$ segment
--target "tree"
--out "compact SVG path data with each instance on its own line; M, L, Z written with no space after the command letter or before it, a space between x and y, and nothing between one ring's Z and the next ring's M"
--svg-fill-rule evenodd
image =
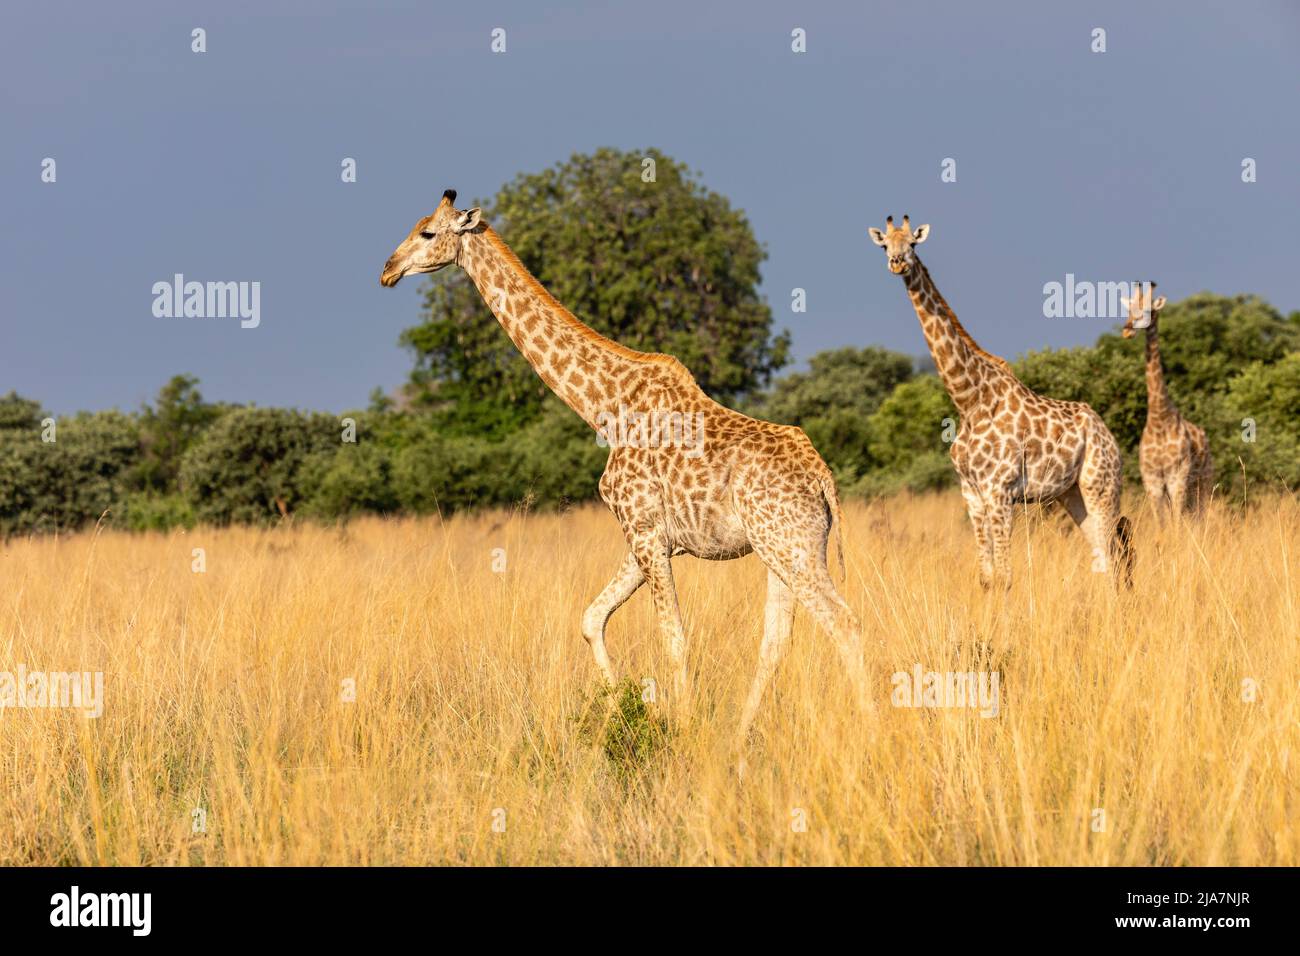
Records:
M1255 363L1231 381L1228 398L1229 427L1236 430L1235 440L1229 441L1230 449L1240 455L1245 468L1259 480L1267 483L1278 482L1293 489L1300 486L1300 352L1293 352L1274 364Z
M672 353L692 371L704 391L725 402L759 389L786 360L790 336L785 331L773 337L771 309L758 294L759 264L766 257L746 218L723 197L700 186L685 167L654 149L639 154L601 149L535 174L521 174L484 205L485 215L532 273L574 314L600 332L631 348ZM464 272L449 270L426 288L426 319L400 337L417 359L408 390L415 405L438 408L482 436L481 420L489 422L491 433L505 433L538 416L547 389L511 344ZM654 181L645 181L643 160L654 161Z
M870 494L885 494L905 488L915 491L929 490L955 483L956 478L949 454L959 423L957 412L942 382L936 375L927 374L918 376L897 386L867 422L870 454L878 466L855 490Z
M175 490L182 457L204 431L222 412L221 408L205 403L198 389L198 379L188 375L176 375L161 388L153 406L146 406L141 413L141 435L143 455L139 470L139 483L147 489L163 492Z
M801 426L830 466L848 479L864 473L874 464L868 449L869 436L867 421L896 386L910 379L914 373L913 360L908 356L877 347L857 348L848 347L817 353L810 358L808 371L789 374L776 381L769 395L753 409L755 414L767 420Z
M98 519L105 511L114 511L130 489L130 473L140 457L137 421L116 411L91 413L58 420L52 441L44 441L40 428L7 430L0 446L0 530L3 534L74 530Z
M34 432L39 429L45 413L38 401L23 398L11 390L8 394L0 397L0 431L9 430L17 430Z
M287 409L240 408L223 415L184 456L180 472L180 486L199 520L221 525L233 522L266 523L295 511L314 491L307 479L321 473L311 466L315 457L335 453L340 443L340 426L332 416Z

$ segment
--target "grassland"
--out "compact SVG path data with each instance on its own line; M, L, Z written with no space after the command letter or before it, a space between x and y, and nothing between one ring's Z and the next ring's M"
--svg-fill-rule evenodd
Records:
M1015 583L1009 594L985 595L976 582L973 546L958 496L947 494L846 505L847 597L863 621L877 708L857 713L832 644L799 613L791 650L758 718L743 781L736 777L731 738L756 660L766 577L758 560L675 563L690 644L691 698L681 713L644 705L635 689L604 703L578 619L620 560L624 545L613 519L601 510L355 522L341 529L306 525L134 535L113 531L11 541L0 550L0 670L103 671L104 714L91 720L65 709L0 709L0 864L1085 864L1295 864L1300 861L1300 506L1292 496L1266 497L1245 513L1218 506L1187 533L1161 529L1138 508L1136 591L1120 597L1091 567L1082 539L1063 519L1031 513L1019 522L1013 544ZM923 669L998 672L1001 712L987 719L972 710L892 707L892 673ZM637 685L664 670L645 590L611 619L608 643L617 668Z

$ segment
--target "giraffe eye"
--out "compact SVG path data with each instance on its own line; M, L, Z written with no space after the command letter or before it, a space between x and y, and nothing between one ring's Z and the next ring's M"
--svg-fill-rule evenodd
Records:
M426 239L433 239L436 233L429 231L422 231L420 234L422 238Z

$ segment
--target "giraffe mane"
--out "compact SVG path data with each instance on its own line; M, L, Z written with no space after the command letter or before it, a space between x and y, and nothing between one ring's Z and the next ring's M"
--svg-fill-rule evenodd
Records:
M493 228L485 225L482 236L502 257L529 289L557 312L564 321L581 337L619 356L648 363L672 367L694 380L690 372L678 359L671 355L638 351L608 338L584 323L555 298L529 270L515 252Z

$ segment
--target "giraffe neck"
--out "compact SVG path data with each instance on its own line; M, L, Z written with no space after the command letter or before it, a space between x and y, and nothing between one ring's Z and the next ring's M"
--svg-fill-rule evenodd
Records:
M1148 397L1148 417L1161 417L1168 414L1173 409L1168 393L1163 371L1158 338L1157 322L1153 314L1150 326L1146 329L1146 340L1145 349L1146 353L1145 374Z
M980 387L991 380L1001 380L1011 375L1005 361L982 350L964 328L935 286L924 264L916 257L913 267L902 277L919 320L938 373L960 414L965 417L977 414L997 396L997 390Z
M607 339L577 319L544 288L493 229L485 226L481 231L466 234L457 260L518 350L547 386L593 428L632 400L632 391L644 373L668 360L667 356L638 352Z

